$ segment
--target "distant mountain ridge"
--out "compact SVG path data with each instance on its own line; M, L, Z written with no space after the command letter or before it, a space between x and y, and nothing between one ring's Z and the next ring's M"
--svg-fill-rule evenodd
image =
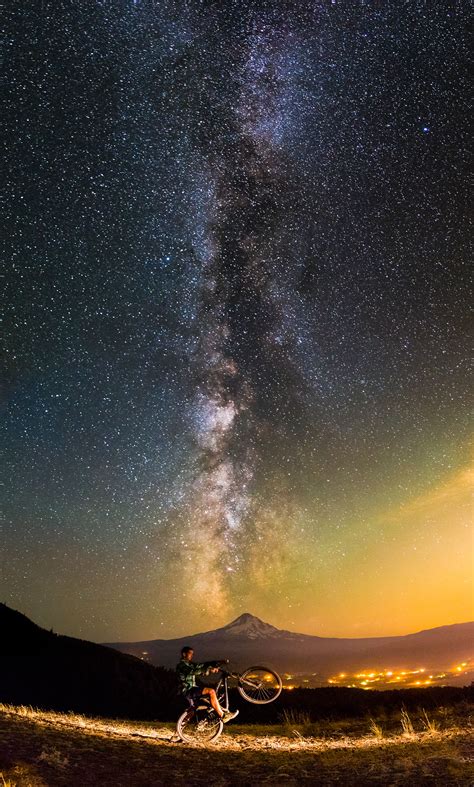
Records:
M237 667L263 661L267 664L285 672L318 672L329 675L338 670L356 670L368 667L379 668L408 668L422 665L428 669L452 668L454 663L471 659L474 654L474 622L448 625L401 636L362 638L330 638L298 633L280 629L249 613L244 613L228 624L217 629L168 640L160 639L148 641L121 643L107 643L112 647L147 660L156 665L173 667L178 660L180 648L185 644L193 646L198 660L226 657Z

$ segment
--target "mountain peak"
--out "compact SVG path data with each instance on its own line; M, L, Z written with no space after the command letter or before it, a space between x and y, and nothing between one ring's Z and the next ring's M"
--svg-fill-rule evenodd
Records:
M236 624L246 624L254 622L257 622L265 625L263 621L250 613L245 612L232 621L228 625L230 626Z
M223 627L222 631L233 636L245 637L252 639L265 638L279 633L278 629L247 612L242 614L230 623Z

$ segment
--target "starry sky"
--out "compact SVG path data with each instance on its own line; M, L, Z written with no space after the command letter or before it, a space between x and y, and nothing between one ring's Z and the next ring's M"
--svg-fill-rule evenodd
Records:
M89 0L79 3L26 0L7 9L3 59L6 76L6 263L3 411L4 520L2 528L1 599L50 629L99 641L172 637L215 628L247 610L278 627L325 636L372 636L403 633L473 619L472 540L469 500L468 252L467 2L200 0Z

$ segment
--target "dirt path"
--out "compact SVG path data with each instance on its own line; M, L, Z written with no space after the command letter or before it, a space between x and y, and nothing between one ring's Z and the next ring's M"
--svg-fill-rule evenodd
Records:
M409 739L399 736L380 741L369 736L359 737L343 736L338 739L305 739L265 733L265 728L231 728L216 744L196 747L172 742L171 725L134 724L87 719L83 717L32 712L1 711L0 716L0 773L8 787L146 787L163 785L174 787L199 785L257 787L261 785L352 785L359 787L367 785L437 785L459 785L463 787L474 784L473 752L474 742L470 733L458 729L432 735L420 734Z

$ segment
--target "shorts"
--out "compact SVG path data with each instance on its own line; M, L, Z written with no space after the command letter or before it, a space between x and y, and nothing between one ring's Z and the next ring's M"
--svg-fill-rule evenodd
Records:
M184 696L188 703L190 707L194 707L196 702L199 700L203 692L203 688L199 686L195 686L190 689L186 692Z

